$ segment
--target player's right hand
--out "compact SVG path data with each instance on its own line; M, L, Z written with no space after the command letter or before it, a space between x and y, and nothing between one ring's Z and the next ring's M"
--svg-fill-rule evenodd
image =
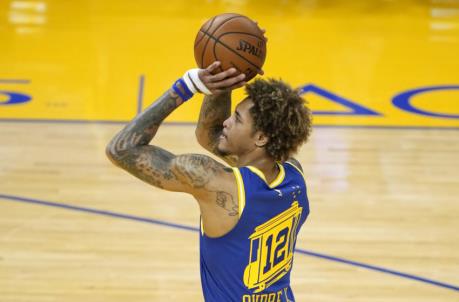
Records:
M243 80L245 79L245 74L240 72L235 68L230 68L221 72L213 74L222 63L218 61L215 61L205 69L201 69L198 74L199 77L203 84L211 91L213 95L217 95L227 91L242 87L247 83Z

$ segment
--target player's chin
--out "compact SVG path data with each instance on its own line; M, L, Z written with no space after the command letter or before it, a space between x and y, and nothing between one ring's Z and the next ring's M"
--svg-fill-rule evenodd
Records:
M217 150L219 153L220 154L225 156L230 154L231 153L230 150L227 145L225 140L221 138L217 146Z

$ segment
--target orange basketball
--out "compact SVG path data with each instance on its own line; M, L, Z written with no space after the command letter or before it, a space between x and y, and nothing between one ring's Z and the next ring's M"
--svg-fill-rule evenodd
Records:
M196 62L199 68L205 68L215 61L220 61L221 64L219 72L227 69L233 67L246 74L246 81L252 79L261 70L266 58L266 40L262 31L254 21L247 17L239 14L229 13L225 13L216 16L207 21L200 29L196 37L194 45L194 53Z

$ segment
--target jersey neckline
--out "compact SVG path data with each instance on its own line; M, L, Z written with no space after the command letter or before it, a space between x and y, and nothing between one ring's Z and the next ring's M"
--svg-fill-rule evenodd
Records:
M265 176L263 172L257 168L253 166L247 166L248 170L249 169L263 180L268 186L271 189L276 187L282 183L285 177L285 171L283 165L279 163L275 163L277 164L279 168L279 172L275 179L270 183L268 183Z

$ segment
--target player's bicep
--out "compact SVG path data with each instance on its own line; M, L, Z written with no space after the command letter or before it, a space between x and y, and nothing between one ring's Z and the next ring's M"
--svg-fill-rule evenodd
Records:
M119 166L134 176L154 186L171 191L186 191L187 187L177 177L172 169L174 160L176 156L170 152L157 146L148 145L133 148L117 153L115 157L112 161L118 166Z
M188 187L188 192L195 195L205 193L218 185L219 180L221 175L227 173L225 169L230 169L208 156L200 154L185 154L175 157L172 163L172 170L182 184Z

